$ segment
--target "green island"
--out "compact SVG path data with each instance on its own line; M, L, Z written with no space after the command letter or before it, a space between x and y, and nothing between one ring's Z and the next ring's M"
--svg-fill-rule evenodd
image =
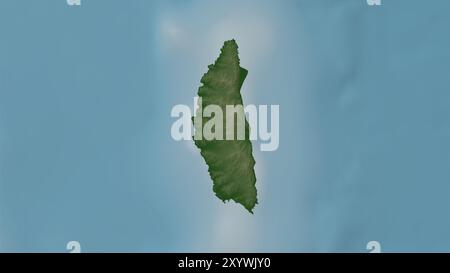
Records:
M242 97L240 91L248 72L247 70L241 67L238 52L238 46L235 40L229 40L224 43L220 55L214 64L208 65L208 71L201 79L202 86L198 90L198 107L193 121L195 130L194 141L207 165L210 176L213 181L213 190L217 197L224 202L231 200L243 205L251 214L257 202L256 178L254 169L255 161L252 152L252 144L249 138L250 132L250 127L244 113ZM210 105L218 105L225 114L227 106L239 106L233 119L240 116L245 124L245 136L236 137L239 121L233 122L232 127L226 125L220 132L224 136L219 139L212 139L202 138L204 127L216 116L205 117L202 111ZM234 136L231 140L227 137L230 133Z

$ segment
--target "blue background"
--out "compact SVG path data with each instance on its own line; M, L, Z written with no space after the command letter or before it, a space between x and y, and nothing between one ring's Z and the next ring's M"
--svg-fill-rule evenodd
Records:
M383 251L450 251L450 122L450 34L450 2L446 0L383 0L383 6L371 7L363 0L254 1L212 1L82 0L82 7L69 7L64 0L31 1L2 0L0 4L0 251L36 252L66 252L67 241L78 240L84 252L108 251L166 252L249 251L336 251L367 252L366 243L373 240L380 241ZM275 152L260 152L254 142L259 203L253 216L233 202L224 204L214 196L206 165L191 142L175 142L170 135L170 128L175 119L170 117L171 108L177 104L192 105L202 75L217 56L223 42L234 37L240 46L241 65L250 71L242 91L245 104L280 104L280 148Z

